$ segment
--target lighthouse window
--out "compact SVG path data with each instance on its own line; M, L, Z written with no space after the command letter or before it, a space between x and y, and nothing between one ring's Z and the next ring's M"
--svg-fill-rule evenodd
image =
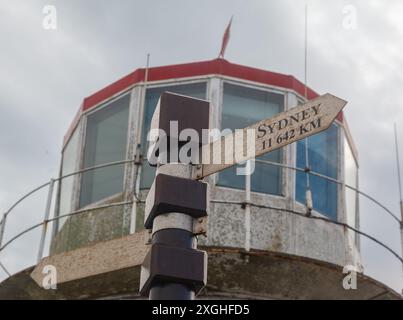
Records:
M338 130L336 125L332 125L329 129L308 138L308 164L312 171L337 180L338 138ZM309 180L313 203L313 209L337 221L337 184L322 177L310 175ZM296 172L296 200L305 204L305 195L307 187L307 180L306 173L300 172ZM297 142L297 167L302 168L306 167L305 139Z
M144 111L143 133L142 140L142 151L143 155L146 155L148 146L147 139L147 135L150 129L150 125L152 117L159 99L162 93L166 91L189 96L196 98L202 99L206 99L206 93L207 87L205 82L200 82L202 83L197 83L180 85L168 86L153 88L148 89L146 95ZM150 166L147 160L144 156L140 185L141 189L146 189L150 188L155 176L155 168Z
M344 144L344 149L345 181L346 185L350 186L354 188L358 188L358 168L357 163L349 143L347 139L345 139ZM357 216L358 196L357 192L349 188L345 188L345 195L347 220L347 224L351 226L356 227L357 221ZM349 234L352 240L354 241L355 234L349 229Z
M116 161L121 161L126 159L126 150L130 96L128 94L88 116L87 123L85 144L84 161L83 167L87 168ZM116 165L93 170L83 173L81 185L80 207L90 204L123 191L124 165Z
M284 95L226 83L225 82L224 86L221 129L240 129L283 111L284 105ZM279 167L256 161L254 173L251 178L251 190L257 192L273 194L277 195L281 194L281 170ZM236 174L236 166L223 171L219 175L218 185L227 187L245 189L245 176ZM281 150L277 150L256 158L261 160L279 163L282 161Z
M67 144L63 152L62 161L62 167L61 174L62 176L70 174L77 171L77 160L79 148L79 142L80 132L79 128L76 128L70 139ZM59 215L63 215L71 213L74 210L72 205L73 197L73 193L75 177L71 176L65 178L61 180L60 194ZM58 226L60 230L67 218L62 218L58 220Z

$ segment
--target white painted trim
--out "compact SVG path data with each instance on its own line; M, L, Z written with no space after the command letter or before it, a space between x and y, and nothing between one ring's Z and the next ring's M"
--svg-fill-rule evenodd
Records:
M87 116L87 117L93 114L94 113L98 112L109 106L113 103L126 95L131 95L132 89L128 90L122 91L118 94L116 94L101 102L87 110L84 111L82 115L83 116Z

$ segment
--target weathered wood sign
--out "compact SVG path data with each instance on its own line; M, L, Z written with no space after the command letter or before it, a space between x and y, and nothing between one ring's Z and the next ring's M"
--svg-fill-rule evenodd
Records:
M259 156L277 149L320 132L328 128L347 103L347 102L337 97L327 93L303 104L252 125L246 128L238 130L231 134L224 136L217 140L201 147L202 163L195 172L194 178L200 179L234 165Z

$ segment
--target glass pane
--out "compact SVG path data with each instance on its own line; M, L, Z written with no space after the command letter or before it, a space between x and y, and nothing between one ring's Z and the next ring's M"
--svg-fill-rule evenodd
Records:
M128 94L89 116L87 122L86 139L84 157L84 168L105 164L109 162L126 160L126 151L129 108L130 95ZM123 191L124 165L113 166L94 170L84 173L82 179L80 203L80 207L84 206Z
M66 146L63 152L62 159L62 176L73 173L78 169L77 165L78 161L79 130L77 127ZM72 205L73 197L73 192L74 182L75 176L71 176L61 180L60 198L59 209L59 215L67 214L73 211L74 209ZM59 229L60 230L67 218L61 218L58 223Z
M160 97L163 92L168 91L201 99L205 99L207 87L205 82L201 83L198 83L182 85L169 86L156 88L152 88L148 89L146 94L144 116L142 143L142 152L145 158L147 154L148 145L147 140L147 135L150 129L151 120L157 104ZM147 160L144 160L143 162L140 186L141 189L146 189L150 188L154 179L155 175L155 168L150 166Z
M308 138L308 159L311 170L331 178L337 179L337 156L338 151L337 144L337 125L332 125L329 129ZM337 184L321 177L310 175L310 184L312 195L313 209L337 221ZM305 204L305 195L307 182L305 173L296 172L296 200ZM301 140L297 142L297 167L302 168L306 168L305 151L305 140Z
M281 112L284 107L284 95L239 86L225 83L224 88L221 129L240 129ZM252 176L251 181L251 191L274 194L281 194L281 169L276 166L255 162L255 171ZM234 188L245 189L245 177L236 175L236 168L232 167L223 171L219 175L218 185ZM281 162L281 150L277 150L259 157L256 159L260 159L275 162Z
M280 195L282 190L281 189L281 168L273 165L255 162L255 171L252 176L251 185L251 191L265 193ZM263 159L267 161L278 163L282 163L282 157L280 151L275 151L257 158L258 159Z

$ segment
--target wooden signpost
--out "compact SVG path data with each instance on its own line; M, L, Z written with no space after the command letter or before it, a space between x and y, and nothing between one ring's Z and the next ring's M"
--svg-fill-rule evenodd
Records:
M347 103L347 102L337 97L327 93L303 104L252 125L243 129L243 132L229 134L211 143L202 146L201 151L203 163L197 167L194 176L195 179L200 179L223 170L236 164L264 154L285 146L292 143L318 133L328 128ZM251 146L247 139L243 138L243 146L240 148L225 148L225 146L234 143L236 147L239 136L247 137L247 130L252 130L254 133L254 152L247 151ZM214 157L220 159L219 163L214 162ZM217 151L221 156L217 157Z

